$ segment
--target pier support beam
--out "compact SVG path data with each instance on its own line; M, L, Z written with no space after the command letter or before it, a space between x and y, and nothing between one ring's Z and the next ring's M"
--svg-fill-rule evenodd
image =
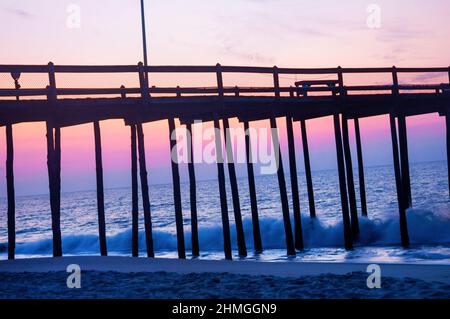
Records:
M410 176L409 161L408 152L407 135L406 120L404 115L398 115L398 126L400 146L401 169L405 206L406 209L412 206L412 202L410 181Z
M101 256L107 256L106 228L105 221L104 189L103 176L102 153L101 139L101 135L100 126L98 121L93 123L94 131L95 150L96 172L97 196L98 219L99 229L99 236L100 252Z
M173 183L173 191L175 211L177 238L178 256L181 260L186 258L185 251L185 246L184 233L183 222L182 209L181 198L180 179L178 163L177 150L177 145L175 127L175 122L173 117L168 119L170 145L171 151L171 163Z
M54 165L55 169L54 175L55 181L55 221L56 227L58 234L58 242L57 246L55 250L55 256L62 256L62 247L61 228L60 224L61 208L61 137L60 132L61 132L59 127L55 127L54 143L54 159L55 161Z
M236 230L237 237L238 251L240 257L244 257L247 256L247 252L244 233L240 203L237 180L234 162L233 148L232 144L231 135L229 128L229 123L228 118L224 117L223 120L223 124L225 135L225 144L227 155L227 163L230 181L232 194L232 198L234 214Z
M448 179L449 195L450 197L450 114L446 114L445 116L446 122L446 139L447 157L448 175Z
M394 114L390 114L390 123L392 143L393 155L393 159L395 175L397 195L399 212L400 230L401 238L401 242L403 247L409 247L409 237L407 225L406 212L406 208L404 196L404 192L403 181L401 172L400 168L399 149L398 143L396 123Z
M310 160L308 141L306 123L305 119L300 121L302 141L304 160L306 180L307 185L308 197L310 217L314 218L316 217L315 204L314 194L313 187Z
M276 120L275 116L271 115L270 119L271 133L274 152L277 169L278 183L279 181L280 196L282 207L283 218L285 231L285 237L287 249L287 255L293 256L296 254L294 240L292 232L291 222L290 218L288 201L285 178L281 151ZM281 95L279 80L279 75L278 68L274 65L273 71L273 75L274 91L276 99L279 99Z
M219 117L218 114L214 114L215 141L216 157L218 173L219 189L221 206L222 222L223 226L224 248L225 258L231 260L232 258L232 253L230 232L227 200L225 183L224 162L223 152L222 145L222 137L220 127ZM221 65L218 63L216 66L216 72L218 95L220 100L222 104L222 108L224 108L223 97L224 99L224 91L222 69Z
M219 120L216 115L214 121L215 135L215 139L216 157L218 173L219 189L221 208L223 230L224 246L225 259L232 260L232 255L231 242L229 221L225 182L224 163L223 153L222 146L222 140Z
M199 252L198 224L197 207L197 200L196 183L194 153L193 146L192 125L189 121L186 125L187 133L187 146L188 162L188 166L190 189L190 199L191 221L191 235L192 253L193 257L198 257L200 253Z
M139 237L138 230L138 190L137 155L137 144L136 129L136 125L132 124L130 125L131 133L131 162L132 196L132 257L139 257L138 242Z
M398 128L398 137L397 144L399 144L400 154L400 164L399 162L401 173L400 178L400 182L402 189L402 194L403 205L405 210L411 207L412 201L411 195L410 176L408 153L406 119L404 114L397 114ZM393 84L392 95L398 98L399 93L400 95L399 82L397 69L394 65L392 68L392 74ZM391 118L391 129L396 127L394 118L393 124ZM395 137L397 140L397 130L395 130ZM400 106L397 100L396 107ZM391 112L390 116L395 115ZM396 151L398 151L398 147Z
M154 256L153 238L152 229L151 212L148 182L148 177L146 163L145 146L143 128L142 123L138 123L135 125L137 134L139 158L139 166L141 186L144 216L144 224L146 243L147 257L153 258ZM144 70L144 65L140 62L138 65L139 76L141 96L143 106L147 105L150 97L148 89L148 72ZM124 98L126 94L122 94L122 98Z
M61 161L60 152L60 132L59 128L55 129L55 135L53 132L53 126L47 122L47 161L49 181L50 197L50 201L52 221L53 247L53 256L58 257L62 256L62 246L60 222L60 195L57 193L60 193L60 159Z
M60 202L61 180L60 176L61 166L61 153L60 132L60 128L54 125L53 120L51 120L46 122L47 142L47 162L49 182L50 200L52 223L53 245L53 256L58 257L62 256L62 245L60 219ZM49 93L48 93L47 98L52 108L54 108L57 99L56 88L56 81L54 65L51 61L48 65L49 85L47 88Z
M354 182L353 173L353 169L350 146L348 124L348 119L344 116L342 116L343 143L344 150L344 154L346 170L347 184L348 194L350 206L350 213L351 219L352 235L354 240L358 238L359 234L359 223L357 211L356 196Z
M7 193L8 211L7 215L8 233L8 259L12 261L15 257L16 236L15 223L15 199L14 176L14 157L13 138L13 134L12 125L6 125L6 145L7 149L6 160L6 169L7 189Z
M262 244L260 228L258 212L255 182L253 164L252 154L251 139L251 135L248 121L244 121L245 139L246 149L247 172L249 187L249 191L251 208L252 218L252 226L253 232L254 248L256 253L261 253L263 249Z
M292 229L289 211L288 199L287 194L285 178L282 159L277 127L276 120L274 116L270 116L270 121L272 136L272 141L274 149L275 157L277 168L277 173L280 192L280 196L282 207L283 218L284 224L286 245L287 249L287 255L292 256L296 254L294 242L294 238L292 233Z
M292 117L286 116L286 122L288 143L289 161L290 171L290 175L292 194L293 206L294 220L295 248L298 250L303 250L304 247L302 230L301 215L299 193L297 171L296 161L295 146L294 134L293 130Z
M152 230L151 211L149 194L148 177L147 169L146 165L145 144L144 138L143 127L141 123L137 123L136 128L138 145L139 163L139 168L141 184L141 189L143 206L144 218L144 228L145 232L146 244L147 257L153 258L154 254L153 237Z
M354 121L355 131L356 146L357 150L358 168L359 187L360 193L361 206L362 216L368 217L367 216L367 203L366 198L365 181L364 170L362 150L361 136L360 134L359 119L355 117Z
M60 210L61 204L61 130L59 127L55 127L55 137L54 135L55 143L55 170L56 168L55 177L55 181L56 190L55 194L56 200L56 204L58 219L60 220L60 216L61 212ZM59 222L60 225L60 221Z
M346 185L346 178L344 160L344 156L342 146L342 139L339 114L334 114L334 123L335 137L337 160L339 179L340 192L341 200L343 221L344 235L345 249L352 249L353 247L352 235L350 219Z
M449 195L450 198L450 112L448 109L447 112L445 116L446 120L446 139L447 153L447 157L448 175L448 179ZM449 68L448 76L449 82L450 85L450 66Z

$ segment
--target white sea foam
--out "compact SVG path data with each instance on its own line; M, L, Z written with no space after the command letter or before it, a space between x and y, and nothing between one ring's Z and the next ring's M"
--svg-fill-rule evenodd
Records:
M412 244L450 244L450 218L425 210L414 210L410 209L407 214L410 239ZM360 218L360 237L357 245L399 245L400 241L399 222L398 216L383 220L377 219ZM321 222L320 218L312 219L303 216L302 221L303 238L306 248L331 247L343 247L343 227L342 223L327 225ZM284 225L282 219L268 218L261 218L260 223L263 245L265 249L282 249L286 248ZM97 253L99 249L98 236L94 235L63 236L63 250L65 254L88 253ZM200 250L205 251L219 251L223 249L223 239L222 226L220 224L212 226L199 227ZM46 239L18 244L16 254L30 254L35 255L50 254L52 250L52 239ZM129 252L131 248L131 230L129 229L106 238L109 252L124 253ZM154 247L156 251L175 251L177 247L176 233L155 229L153 233ZM247 247L252 250L253 244L252 223L250 219L244 219L244 227ZM185 231L186 249L191 250L190 230L186 226ZM233 247L236 248L236 232L233 223L230 227ZM139 245L141 249L145 248L145 232L139 232ZM1 245L6 249L6 244Z

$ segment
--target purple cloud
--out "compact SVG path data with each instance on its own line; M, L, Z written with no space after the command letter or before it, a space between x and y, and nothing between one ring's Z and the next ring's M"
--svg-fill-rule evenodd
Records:
M21 18L26 19L34 18L36 15L28 11L22 9L14 8L4 8L3 10L9 13L17 16Z

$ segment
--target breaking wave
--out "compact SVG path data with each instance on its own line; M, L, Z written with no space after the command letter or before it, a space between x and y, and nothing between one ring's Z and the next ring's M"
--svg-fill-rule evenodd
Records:
M425 210L410 209L407 216L410 239L412 244L443 244L450 243L450 218ZM399 221L397 216L385 220L360 218L360 236L358 245L368 246L373 245L400 245ZM306 248L329 247L343 247L344 243L343 236L343 227L342 223L327 225L321 222L320 218L312 219L303 216L302 221L303 236ZM283 220L272 218L260 218L260 227L264 249L284 249L286 246ZM99 250L98 235L73 235L63 237L63 254L97 254ZM223 235L221 225L205 226L199 225L200 251L221 251L223 247ZM32 242L18 243L16 249L16 254L44 255L52 253L52 240L50 238ZM131 251L131 229L107 237L108 252L126 253ZM154 247L155 251L176 251L177 247L176 233L154 229L153 233ZM244 228L247 246L250 250L253 246L253 239L251 219L244 219ZM190 231L189 227L185 227L185 241L187 250L191 249ZM139 232L139 250L145 250L145 233ZM233 248L236 248L236 233L234 225L230 225ZM3 242L0 246L0 252L6 252L7 244Z

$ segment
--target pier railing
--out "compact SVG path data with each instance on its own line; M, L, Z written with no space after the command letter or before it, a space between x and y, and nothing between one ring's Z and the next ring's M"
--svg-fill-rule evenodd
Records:
M53 74L73 74L80 73L89 74L134 73L138 74L143 72L149 75L148 82L151 83L152 75L157 74L177 74L181 73L192 74L215 74L219 77L226 73L243 74L259 74L272 75L274 79L282 75L322 75L334 76L336 80L346 75L355 74L391 74L393 79L396 74L414 73L431 74L441 73L450 74L450 67L410 68L383 67L379 68L289 68L266 67L228 66L217 65L213 66L149 66L145 68L142 64L136 65L101 66L65 65L54 65L50 62L49 65L0 65L0 73L33 74L48 74L49 78ZM161 94L174 95L178 94L201 95L218 95L222 93L226 95L273 93L294 93L294 96L304 96L314 92L322 92L332 94L341 92L343 88L347 94L362 92L393 91L398 89L399 93L403 91L431 91L440 92L450 89L449 83L427 84L411 84L403 85L394 83L381 85L346 85L342 79L342 83L338 83L341 88L326 85L322 86L314 86L310 85L298 86L242 87L213 85L209 87L148 87L148 93L153 94ZM56 93L59 97L81 95L104 95L139 94L143 91L141 87L133 88L56 88ZM0 88L0 97L7 97L46 96L51 88L10 89Z

